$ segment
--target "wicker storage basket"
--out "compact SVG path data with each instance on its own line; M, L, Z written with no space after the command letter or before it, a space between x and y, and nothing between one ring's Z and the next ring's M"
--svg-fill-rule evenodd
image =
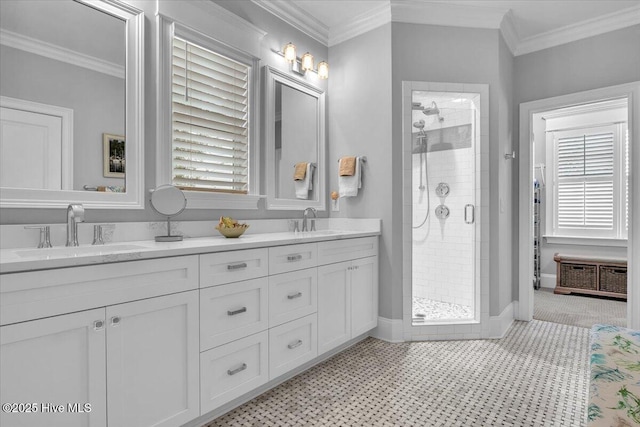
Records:
M600 290L603 291L623 294L627 294L627 271L626 267L606 266L600 266Z
M560 286L563 287L580 289L597 290L597 270L595 265L574 264L562 263L560 266Z

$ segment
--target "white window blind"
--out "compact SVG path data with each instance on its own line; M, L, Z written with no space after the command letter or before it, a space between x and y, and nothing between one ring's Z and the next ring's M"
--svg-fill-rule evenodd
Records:
M615 189L614 174L614 131L589 133L573 133L556 139L556 176L557 190L556 195L557 217L557 229L575 229L608 230L614 231L615 226L614 193Z
M172 183L184 189L247 194L249 178L248 164L249 160L249 84L251 67L174 36L172 58Z

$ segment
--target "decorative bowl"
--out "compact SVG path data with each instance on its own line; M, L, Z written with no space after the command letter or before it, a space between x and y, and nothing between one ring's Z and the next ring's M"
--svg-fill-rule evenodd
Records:
M249 226L248 224L244 224L234 227L221 227L219 224L215 227L221 234L227 238L237 238L241 236L246 230Z

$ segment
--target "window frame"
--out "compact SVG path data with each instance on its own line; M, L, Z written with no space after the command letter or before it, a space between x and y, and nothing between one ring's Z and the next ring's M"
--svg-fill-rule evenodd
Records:
M626 181L624 166L624 132L628 127L626 122L595 123L588 125L584 125L569 129L555 129L547 133L547 164L551 166L548 170L552 182L551 193L546 197L553 203L546 203L546 232L545 237L548 243L554 242L564 244L568 243L567 239L573 239L608 242L621 241L627 241L628 231L625 227L625 221L626 203L624 190ZM580 133L596 133L608 128L613 131L613 174L612 178L613 186L613 226L611 230L586 229L578 228L558 228L558 187L557 140L559 134ZM598 180L598 177L584 179L584 181L593 180Z
M183 190L190 209L246 209L257 210L259 201L263 196L259 195L260 187L260 146L259 142L260 112L259 94L260 90L260 59L247 52L242 51L163 16L158 14L159 41L157 50L158 56L157 121L157 158L156 185L171 184L173 171L172 160L172 103L171 99L172 87L172 57L174 37L177 37L249 66L248 139L248 193L244 194L211 191Z

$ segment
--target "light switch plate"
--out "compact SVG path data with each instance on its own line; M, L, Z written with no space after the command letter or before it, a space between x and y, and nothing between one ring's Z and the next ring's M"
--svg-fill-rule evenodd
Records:
M335 200L331 200L331 211L334 212L338 212L339 210L339 200L340 200L339 198Z

